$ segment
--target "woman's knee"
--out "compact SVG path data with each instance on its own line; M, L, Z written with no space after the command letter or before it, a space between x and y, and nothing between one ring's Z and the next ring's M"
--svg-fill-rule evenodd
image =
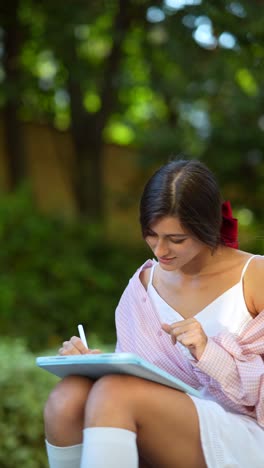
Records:
M109 405L113 404L116 406L123 403L123 401L129 400L131 403L131 399L135 394L135 388L139 385L137 377L129 376L130 375L110 374L102 377L96 381L93 387L91 394L91 399L101 404L105 404Z
M46 425L58 423L60 424L64 421L66 423L70 423L79 418L84 416L84 412L85 406L88 396L93 384L94 383L85 377L77 376L69 376L62 380L57 385L52 391L49 396L44 409L44 419Z
M135 409L137 405L138 391L142 384L143 380L136 377L125 375L107 375L96 381L90 394L87 403L85 413L85 421L88 426L93 425L104 424L108 425L115 422L113 425L120 424L119 427L123 427L123 421L128 420L134 427L134 421Z

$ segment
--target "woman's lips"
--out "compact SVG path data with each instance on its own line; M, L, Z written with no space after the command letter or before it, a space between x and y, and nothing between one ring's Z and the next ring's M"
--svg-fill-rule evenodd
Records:
M171 263L176 257L168 258L164 258L160 257L159 260L160 263L167 264Z

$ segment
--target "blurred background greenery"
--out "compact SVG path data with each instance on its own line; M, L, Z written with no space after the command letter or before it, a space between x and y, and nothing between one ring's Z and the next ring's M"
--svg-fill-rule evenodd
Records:
M263 157L264 121L263 61L264 57L263 3L259 1L153 0L69 0L65 2L50 0L10 0L0 7L0 266L0 346L1 380L0 467L43 468L47 466L43 442L42 408L49 391L57 379L35 367L35 355L55 353L61 341L76 333L76 324L81 321L88 332L90 343L108 350L113 349L115 340L114 313L118 300L132 273L150 254L141 239L138 223L138 202L143 185L150 173L171 156L180 154L203 160L217 175L225 199L230 199L240 226L240 247L246 250L262 254L264 245L263 226L264 161Z

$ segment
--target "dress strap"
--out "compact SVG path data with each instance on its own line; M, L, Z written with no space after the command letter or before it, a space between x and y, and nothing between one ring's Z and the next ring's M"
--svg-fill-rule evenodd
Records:
M154 262L151 268L149 280L147 288L151 287L149 286L152 285L154 271L156 264L156 262Z
M252 255L247 261L244 266L241 274L241 278L240 281L242 281L245 273L249 264L253 258L254 258L258 255Z

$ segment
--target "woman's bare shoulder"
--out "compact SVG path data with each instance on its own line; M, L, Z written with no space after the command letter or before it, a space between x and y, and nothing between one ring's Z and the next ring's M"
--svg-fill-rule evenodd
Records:
M252 280L262 282L263 285L264 275L264 256L259 255L255 255L251 262L248 268L248 276L252 278Z
M264 267L264 256L260 255L255 255L254 258L254 262L257 268L263 269Z
M264 296L263 292L264 276L264 257L260 255L256 255L251 261L246 271L244 279L245 279L244 283L245 287L249 292L252 299L252 303L254 304L255 313L257 314L263 310L264 310Z
M146 290L147 290L147 288L150 276L151 268L152 267L147 267L140 272L140 276L139 277L141 282Z

